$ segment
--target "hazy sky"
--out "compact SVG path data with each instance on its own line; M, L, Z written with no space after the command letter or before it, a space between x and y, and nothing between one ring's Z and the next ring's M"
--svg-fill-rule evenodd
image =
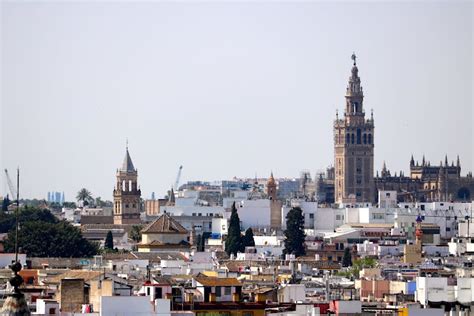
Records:
M153 191L161 197L175 180L179 165L184 165L182 180L217 180L237 177L268 176L272 169L276 177L296 177L303 168L313 173L333 163L333 123L336 109L343 112L345 88L351 67L351 54L355 50L365 96L364 108L368 114L373 107L375 122L375 166L378 171L385 159L391 171L408 170L411 153L421 162L422 155L436 164L447 154L450 161L460 155L464 173L473 169L473 6L471 2L336 3L310 2L146 2L31 2L3 1L1 5L1 103L1 165L12 172L19 164L22 172L22 196L44 198L49 190L65 191L67 200L73 200L80 187L86 187L96 196L111 200L116 170L122 163L127 138L144 197L148 198ZM2 171L2 194L7 192Z

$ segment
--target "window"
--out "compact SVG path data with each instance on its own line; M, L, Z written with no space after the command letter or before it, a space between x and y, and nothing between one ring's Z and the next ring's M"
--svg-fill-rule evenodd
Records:
M374 213L372 217L373 217L373 219L379 220L384 219L384 214L380 213Z
M361 130L359 129L357 129L357 144L361 144Z
M49 308L49 314L52 315L56 315L56 308Z
M192 213L192 216L196 216L196 213Z
M216 297L220 297L221 295L221 291L222 291L220 286L216 286L215 289L215 291Z
M312 219L314 219L314 214L310 213L312 214L309 214L309 218Z
M450 227L446 227L446 232L450 232L451 230L451 228Z
M198 213L198 216L202 216L202 213Z
M336 215L336 220L341 220L341 215Z
M372 144L372 135L370 134L368 134L368 143L371 144Z
M229 296L227 295L231 295L231 287L225 287L224 290L224 295Z
M332 261L332 259L333 261L332 256L327 256L327 261Z

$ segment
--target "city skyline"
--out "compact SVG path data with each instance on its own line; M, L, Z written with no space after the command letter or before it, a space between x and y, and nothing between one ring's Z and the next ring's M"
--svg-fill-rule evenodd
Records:
M112 200L115 170L120 167L128 137L131 157L138 172L138 182L146 199L154 192L161 197L173 184L180 165L184 165L182 180L217 180L251 176L267 177L272 169L276 177L297 177L303 168L314 172L333 164L333 123L338 109L343 114L345 89L352 65L351 54L355 51L365 97L365 111L373 109L377 132L375 138L375 171L381 169L384 160L392 171L408 171L411 154L420 162L423 155L434 164L448 156L450 162L460 156L463 174L473 170L472 151L472 27L472 5L461 3L369 5L308 3L291 5L266 3L252 4L202 4L73 4L61 5L48 3L20 4L6 2L2 4L2 167L11 171L19 165L22 171L22 197L43 198L51 186L73 198L82 186L106 200ZM119 21L129 16L137 25L123 28ZM109 13L103 16L90 15L91 10ZM237 9L251 14L245 17L235 13ZM25 18L33 21L27 25L20 25ZM2 180L2 195L8 191ZM191 23L182 26L183 19L190 19ZM356 18L363 21L357 25L351 24ZM122 46L123 35L130 44ZM329 11L335 21L324 16ZM86 15L89 27L82 23ZM266 27L257 27L263 20Z

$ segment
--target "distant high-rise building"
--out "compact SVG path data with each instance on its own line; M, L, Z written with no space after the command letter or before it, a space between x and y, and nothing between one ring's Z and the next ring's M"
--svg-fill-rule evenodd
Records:
M48 191L47 196L47 201L51 203L55 203L62 204L64 203L64 192L50 191Z
M116 177L117 180L115 188L113 192L114 198L114 224L136 224L140 223L140 202L141 190L138 188L137 181L138 176L137 171L134 167L127 146L124 160L121 168L117 170Z
M356 55L352 54L353 64L345 96L346 100L344 116L341 120L336 113L334 125L335 185L335 200L339 203L343 203L347 201L368 202L372 202L375 198L374 189L374 163L374 122L372 115L370 119L365 119L365 112L363 106L363 92L356 62Z

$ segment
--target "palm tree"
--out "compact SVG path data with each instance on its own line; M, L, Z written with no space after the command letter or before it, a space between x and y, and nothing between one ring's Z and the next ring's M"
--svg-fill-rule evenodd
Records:
M86 189L87 188L82 188L77 194L76 198L80 203L82 200L82 205L88 205L91 200L92 202L92 196L91 192Z

